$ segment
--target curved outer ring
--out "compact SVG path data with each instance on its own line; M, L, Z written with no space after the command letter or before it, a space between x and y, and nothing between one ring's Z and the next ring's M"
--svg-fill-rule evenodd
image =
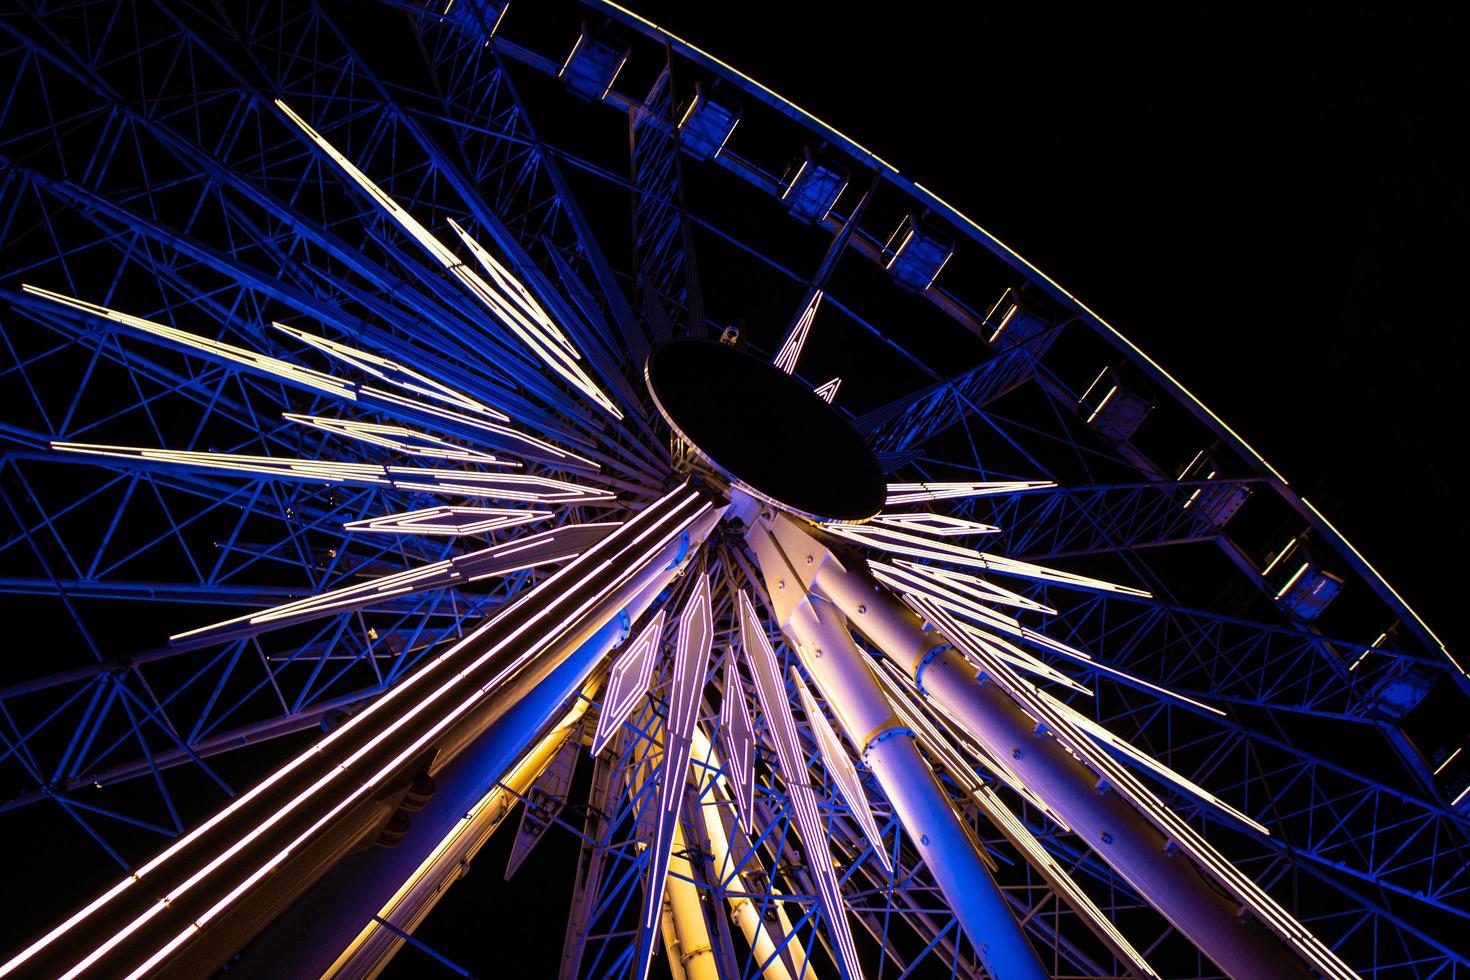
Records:
M1440 650L1454 669L1454 677L1464 691L1470 692L1470 676L1440 638L1383 576L1310 501L1295 492L1286 479L1261 454L1173 376L1084 303L985 229L924 186L902 175L894 166L839 131L713 55L610 0L582 0L588 5L599 9L609 17L697 63L836 146L860 163L865 163L932 212L944 216L957 229L1046 292L1051 299L1074 314L1137 365L1222 440L1258 464L1267 483L1326 540L1388 606L1402 611L1401 619L1427 646Z

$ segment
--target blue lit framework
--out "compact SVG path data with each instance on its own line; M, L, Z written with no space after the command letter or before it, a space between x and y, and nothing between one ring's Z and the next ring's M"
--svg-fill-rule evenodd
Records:
M45 625L32 655L8 657L0 693L5 825L43 860L75 865L75 892L25 912L18 934L38 932L216 809L273 765L552 573L545 565L455 580L293 619L179 637L203 626L554 529L623 519L660 497L674 477L667 435L650 411L639 372L651 344L676 335L715 337L746 313L756 282L777 319L746 318L741 340L788 361L814 388L842 375L834 402L871 441L894 482L1049 480L1057 485L938 502L945 514L998 527L986 551L1138 585L1148 596L1029 580L1006 586L1055 610L1045 634L1095 655L1096 668L1043 654L1098 694L1058 696L1271 830L1263 837L1211 805L1161 783L1175 809L1364 976L1454 977L1470 966L1461 939L1470 917L1470 756L1421 719L1427 705L1462 705L1470 685L1452 653L1328 522L1236 434L1095 314L968 219L864 149L698 49L611 5L413 5L107 3L41 4L0 17L0 77L11 80L0 110L0 325L3 329L0 584L7 616ZM270 327L276 321L391 361L500 409L525 433L576 454L523 453L525 441L397 402L369 405L371 420L526 461L525 473L612 490L618 497L551 505L552 518L466 537L352 531L343 524L444 505L447 496L398 481L290 480L159 460L60 453L55 443L105 444L432 470L429 458L282 417L345 418L341 398L21 290L24 283L98 305L371 387L374 373ZM625 927L639 905L661 715L674 680L662 669L645 708L593 764L587 806L563 810L570 784L541 783L542 823L581 837L563 971L625 974L636 958ZM870 778L865 779L894 872L881 868L835 785L817 785L854 922L876 977L929 966L975 976L980 963ZM290 122L284 103L445 243L453 220L542 298L612 406L602 410L533 358ZM997 865L1005 897L1056 974L1117 975L1119 962L960 790L973 771L944 778ZM1011 798L1021 819L1129 937L1171 976L1218 973L1085 846L1021 797ZM767 871L723 883L696 840L689 875L713 905L779 881L798 943L820 950L815 882L785 855L794 814L762 745L755 801ZM694 559L716 581L711 686L723 684L738 628L734 594L763 587L744 550L724 539ZM720 914L711 916L715 956L729 975L752 976L760 965ZM719 703L702 702L700 725L719 731ZM665 603L676 611L694 579L686 575ZM79 836L95 842L95 863L75 857ZM805 723L802 743L815 768L820 747Z

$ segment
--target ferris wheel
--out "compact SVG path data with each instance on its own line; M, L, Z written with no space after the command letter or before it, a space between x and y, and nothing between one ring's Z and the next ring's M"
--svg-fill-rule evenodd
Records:
M480 962L569 977L1458 977L1470 969L1470 759L1452 725L1470 693L1463 664L1335 528L1231 428L1078 299L895 167L711 55L612 3L383 0L369 4L98 0L0 14L0 201L1 594L11 631L0 702L10 923L0 976L469 975ZM488 910L458 946L430 939L444 896L471 893ZM504 880L457 882L493 841L508 853ZM534 871L556 849L575 871L554 883ZM564 921L521 914L553 894Z

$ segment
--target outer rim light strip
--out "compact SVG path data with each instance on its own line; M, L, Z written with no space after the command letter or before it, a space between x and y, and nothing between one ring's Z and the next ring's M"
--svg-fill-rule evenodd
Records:
M1452 665L1463 674L1470 676L1459 662L1449 651L1444 642L1412 608L1365 557L1359 552L1325 515L1303 496L1300 500L1363 564L1384 586L1435 642Z
M821 131L828 133L899 180L909 184L958 223L971 229L975 235L1009 257L1072 304L1165 379L1217 425L1285 487L1290 487L1289 481L1246 440L1176 378L1101 316L1064 287L924 184L903 178L896 167L859 143L754 79L708 52L611 0L598 0L601 4L644 26L749 84ZM1329 519L1306 498L1298 496L1299 500L1350 550L1438 645L1450 663L1465 676L1470 674L1449 651L1444 642L1383 576L1333 524Z
M6 975L124 891L127 885L147 875L237 810L251 801L361 723L426 678L449 658L476 640L499 621L501 615L490 619L400 683L388 689L310 749L298 756L170 846L112 889L0 968L0 976ZM677 496L687 489L680 487L651 504L649 509L668 503L675 513L697 498L697 493L676 501ZM539 588L548 588L577 569L575 562L555 572ZM632 541L635 545L668 519L666 514ZM691 523L708 510L706 504L684 523ZM517 635L545 614L544 610L518 631Z

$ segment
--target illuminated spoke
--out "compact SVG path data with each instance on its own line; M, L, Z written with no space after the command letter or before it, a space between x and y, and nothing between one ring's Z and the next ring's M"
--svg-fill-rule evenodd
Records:
M592 755L599 755L626 720L647 692L660 653L665 614L661 609L633 642L629 644L610 669L607 685L592 744Z
M385 486L400 489L545 503L587 503L614 499L611 492L545 477L520 474L486 473L464 470L443 470L293 458L54 442L53 450L103 459L117 459L196 470L261 475L283 480L368 486Z
M1012 494L1050 488L1056 485L1048 481L1004 481L993 482L889 483L886 503L890 506L895 504Z
M787 374L792 374L800 357L812 324L824 294L820 288L812 292L810 299L783 341L774 360L775 366ZM831 396L824 396L826 401L831 402ZM835 386L831 389L834 396L836 390Z
M748 833L754 831L754 754L755 740L744 689L734 655L726 659L720 718L720 732L729 768L729 781L732 787L732 797L737 805L741 821Z
M791 675L805 714L815 734L824 767L835 783L839 793L870 843L876 856L886 872L892 875L893 869L885 843L874 819L857 772L841 742L800 676L793 666Z
M509 313L513 301L466 266L424 226L414 218L281 100L274 103L292 122L388 215L509 329L548 367L579 390L614 418L622 419L622 413L585 372L567 344L550 336L523 317Z
M570 525L379 578L364 584L342 588L173 636L170 641L204 637L220 639L250 627L279 628L347 610L363 609L393 598L429 590L445 588L536 567L568 561L620 525L613 523Z
M818 885L819 900L842 974L850 980L863 976L830 856L826 830L822 822L798 739L794 718L774 653L749 596L742 590L738 595L742 651L753 678L763 714L796 815L798 828L805 848L811 855L827 855L828 859L817 858L807 864Z
M554 512L527 508L517 509L440 506L352 521L343 524L344 529L351 531L457 537L480 534L524 524L548 519L554 516Z
M713 633L708 574L699 577L680 617L673 662L668 711L664 723L663 772L659 786L655 828L647 855L648 873L634 976L637 980L647 978L662 915L669 861L681 810L692 751L699 697L704 685Z

